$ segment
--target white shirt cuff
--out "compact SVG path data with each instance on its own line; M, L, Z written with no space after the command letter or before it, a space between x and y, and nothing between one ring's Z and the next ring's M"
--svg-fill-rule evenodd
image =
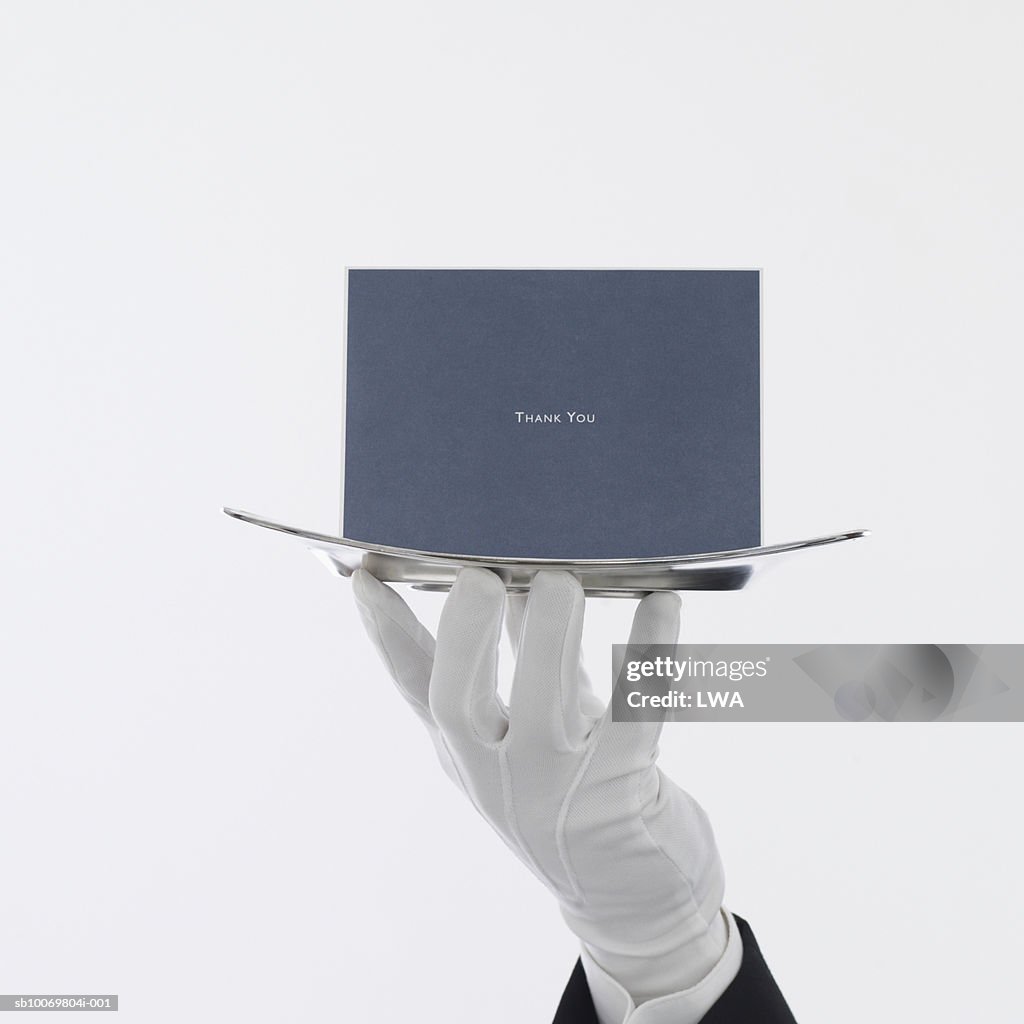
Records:
M698 1024L734 979L739 971L742 958L742 940L732 915L723 908L722 912L727 928L726 947L720 959L703 979L690 988L650 1000L636 1006L628 992L595 962L584 947L581 957L599 1024Z

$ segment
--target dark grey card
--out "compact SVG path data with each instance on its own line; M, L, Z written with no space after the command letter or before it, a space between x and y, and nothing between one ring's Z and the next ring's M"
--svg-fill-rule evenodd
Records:
M350 539L446 553L567 559L644 557L719 551L761 544L759 275L758 271L590 270L372 270L348 272L347 387L343 530Z

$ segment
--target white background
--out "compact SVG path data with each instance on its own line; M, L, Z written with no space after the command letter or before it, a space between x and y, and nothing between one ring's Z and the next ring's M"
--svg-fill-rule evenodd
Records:
M1019 642L1021 305L1020 5L1009 3L512 3L6 2L0 9L2 337L0 479L0 992L119 992L124 1022L394 1020L529 1022L549 1020L576 953L550 899L450 787L363 638L348 590L291 542L224 519L218 506L231 503L316 529L336 525L344 266L764 266L766 541L869 526L871 540L803 555L741 593L686 598L684 635L700 641ZM1019 1021L1021 884L1020 725L941 726L670 726L662 763L710 811L727 868L729 905L749 918L800 1021ZM602 670L610 640L625 640L629 605L603 601L590 606L589 660ZM435 622L441 598L416 594L414 605Z

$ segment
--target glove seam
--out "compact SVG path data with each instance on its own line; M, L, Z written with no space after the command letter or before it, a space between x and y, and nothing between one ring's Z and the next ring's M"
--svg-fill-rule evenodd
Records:
M604 722L603 718L601 724L590 734L583 758L561 804L556 825L556 843L562 864L570 883L573 896L582 902L586 903L586 893L575 869L569 847L566 824L572 803L591 765L596 749L596 743L589 741L600 729Z
M406 686L401 683L401 677L396 668L393 659L387 646L384 642L379 618L383 617L404 635L413 642L417 648L431 663L431 670L433 666L431 653L425 649L419 639L411 633L397 620L382 609L375 605L369 607L378 641L377 646L385 661L389 673L404 696L418 708L425 712L433 722L433 717L429 707L429 701L420 701Z
M474 740L481 746L492 751L500 749L508 734L506 718L506 733L498 739L485 738L479 731L474 710L474 699L483 662L487 654L487 649L480 649L471 666L468 674L468 685L464 686L464 697L459 703L458 712L465 717ZM431 709L431 714L441 734L445 735L445 729ZM497 671L497 651L494 652L495 675ZM502 627L500 618L497 625L498 631ZM428 688L428 707L430 697ZM495 696L496 706L500 709Z
M587 901L569 852L565 825L574 798L590 765L594 753L595 745L589 742L590 736L580 746L574 746L570 740L566 726L565 688L562 684L565 677L565 663L572 615L569 616L562 639L559 663L560 676L559 683L560 730L568 748L584 750L583 758L562 801L556 821L555 832L556 847L571 890L571 895L582 902ZM577 675L577 686L579 685L580 657L574 657L572 669ZM573 614L577 612L577 595L574 595Z
M541 881L554 890L556 897L558 896L558 887L542 869L531 847L527 842L519 826L518 817L515 810L515 788L509 754L509 749L502 740L498 745L497 753L502 787L502 794L505 823L518 845L525 863Z
M565 702L566 694L566 689L564 685L566 652L570 636L572 619L579 611L579 601L585 599L581 590L574 591L572 608L564 629L561 644L559 663L559 675L558 686L560 714L559 723L559 729L568 749L576 749L570 739L566 725L567 719ZM573 658L572 671L576 673L577 691L579 684L580 660L582 656L580 651Z
M374 604L371 608L376 619L378 615L383 616L412 641L423 654L429 658L433 657L433 652L429 650L424 646L419 637L410 632L401 622L389 613L386 609Z
M467 689L468 696L467 717L473 734L478 743L492 750L497 750L502 746L508 734L508 720L506 716L506 726L504 734L496 740L482 736L478 729L474 705L475 696L478 685L478 676L481 666L478 662L471 680L471 684ZM494 678L497 680L499 656L498 645L502 623L502 617L498 617L495 628L491 631L498 634L494 647L493 662ZM496 708L501 712L501 706L498 701L496 687L492 695ZM480 660L481 664L487 652L483 649Z
M655 838L650 829L640 792L644 775L640 773L637 778L634 796L636 802L637 814L645 833L656 851L675 871L684 882L689 896L689 901L695 913L700 914L700 904L696 897L693 880L667 852ZM660 794L664 776L653 762L652 766L658 782L658 790L655 796L655 802Z

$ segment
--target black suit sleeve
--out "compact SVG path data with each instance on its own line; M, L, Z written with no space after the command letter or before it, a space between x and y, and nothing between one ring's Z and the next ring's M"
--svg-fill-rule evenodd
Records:
M714 1005L702 1019L701 1024L797 1024L763 958L752 931L745 920L735 917L742 939L743 951L741 965L737 976ZM596 1013L590 993L582 963L578 960L557 1010L553 1024L598 1024Z

